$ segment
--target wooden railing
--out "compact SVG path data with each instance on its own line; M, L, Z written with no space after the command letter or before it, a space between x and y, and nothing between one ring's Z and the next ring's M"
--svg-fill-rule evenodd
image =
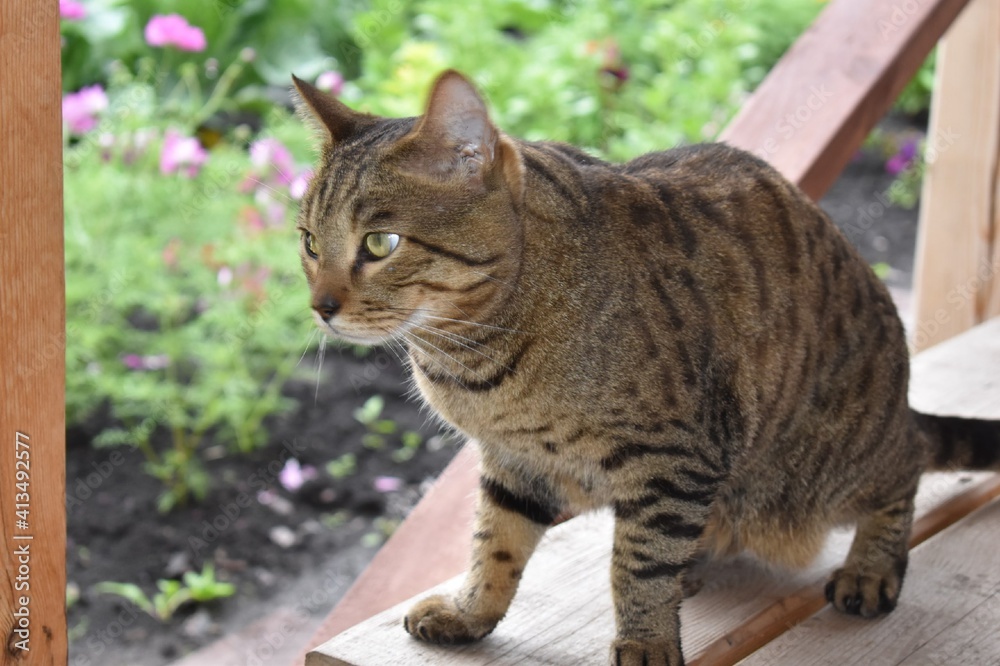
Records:
M65 328L62 187L62 146L59 9L55 0L3 0L0 4L0 260L0 439L0 525L2 529L0 588L0 635L4 642L0 664L65 664L67 660L65 609L65 498L64 350Z

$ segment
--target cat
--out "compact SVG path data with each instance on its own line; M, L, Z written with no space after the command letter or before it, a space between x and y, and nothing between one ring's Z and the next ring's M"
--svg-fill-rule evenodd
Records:
M616 520L611 574L617 634L608 654L615 666L683 665L678 616L686 573L697 559L748 551L765 560L799 568L813 560L831 526L858 524L850 554L826 586L827 597L838 610L871 618L894 609L903 583L918 478L926 468L1000 468L1000 422L921 415L907 405L908 354L902 325L887 290L819 207L760 158L719 143L649 153L624 164L609 164L565 144L517 140L496 128L477 89L457 71L446 71L434 82L423 117L391 119L362 114L293 76L302 113L322 134L322 155L298 214L302 260L318 325L328 334L359 344L403 345L420 395L447 422L479 443L481 471L471 568L457 596L422 599L404 617L404 629L419 640L447 644L481 640L503 619L531 553L556 516L611 506Z

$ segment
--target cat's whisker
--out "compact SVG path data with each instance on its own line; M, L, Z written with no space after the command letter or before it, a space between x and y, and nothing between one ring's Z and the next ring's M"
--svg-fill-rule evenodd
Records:
M419 339L424 343L450 359L457 364L480 379L488 384L490 384L488 379L469 367L453 356L429 341L425 339ZM411 340L417 337L409 333L408 338Z
M512 333L521 334L526 334L528 332L494 325L475 322L469 320L444 317L432 314L434 310L427 308L402 308L390 306L386 306L382 309L409 314L420 313L426 318L463 324L471 326L486 328Z
M438 335L445 336L454 341L459 341L479 347L489 347L486 344L452 331L448 331L437 327L424 325L411 322L407 325L416 328L420 328Z
M314 397L314 404L318 404L318 394L320 386L321 375L327 344L329 338L325 335L323 335L320 342L319 349L319 361L317 365L316 387Z
M299 367L308 351L316 336L319 332L319 328L314 328L312 332L309 336L306 343L302 353L295 367Z
M257 184L289 202L293 204L297 202L292 197L285 193L257 178L250 176L248 180Z
M507 370L512 371L510 367L498 361L491 356L462 342L462 341L447 336L445 332L417 324L414 324L415 327L442 338L480 355L481 356ZM480 345L483 343L475 343Z
M478 275L500 284L512 290L517 291L521 291L519 287L515 285L505 281L499 279L489 274L480 271L470 270L472 274Z
M511 333L522 334L527 334L523 331L497 326L489 324L485 324L466 320L443 317L432 315L425 315L427 318L439 320L459 323L467 325L492 329Z
M437 359L418 343L419 339L405 332L403 334L408 343L412 345L426 356L428 360L432 362L454 381L461 386L466 387L465 383L438 359Z

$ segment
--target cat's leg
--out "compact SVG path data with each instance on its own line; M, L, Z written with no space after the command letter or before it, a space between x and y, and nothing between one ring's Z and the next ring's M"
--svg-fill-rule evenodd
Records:
M505 614L516 591L523 569L546 529L553 521L557 512L550 500L512 475L484 469L480 483L471 568L460 591L453 597L435 595L418 602L404 618L404 628L412 635L428 642L450 644L477 640L490 633Z
M858 523L856 535L844 566L834 572L825 589L827 599L840 611L870 617L889 612L895 608L901 588L908 561L908 543L914 514L913 492L906 497L898 500L862 518Z
M679 606L685 595L684 576L702 552L700 539L705 528L715 484L703 483L698 488L681 486L668 474L649 480L645 485L647 494L614 503L616 517L612 569L612 586L616 618L617 636L611 647L610 659L613 666L684 666L680 640Z

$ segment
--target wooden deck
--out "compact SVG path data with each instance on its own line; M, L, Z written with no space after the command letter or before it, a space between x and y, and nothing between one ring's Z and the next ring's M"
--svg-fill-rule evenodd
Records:
M688 660L700 666L732 664L1000 664L1000 559L995 556L1000 538L1000 500L1000 478L995 474L958 472L926 474L920 487L910 573L897 611L875 622L845 616L828 608L821 592L828 573L842 561L850 544L851 530L840 530L832 534L820 558L808 569L795 573L767 569L748 557L715 564L707 571L705 587L682 605L683 642ZM508 615L493 634L478 644L456 648L431 646L412 639L402 630L401 619L412 598L346 631L308 655L306 666L355 666L410 665L477 666L509 664L528 666L604 663L614 629L609 576L613 518L607 512L576 518L552 529L526 568L520 589ZM911 403L924 409L978 417L1000 418L1000 319L996 319L914 358ZM455 589L460 581L458 576L437 587L435 591Z

